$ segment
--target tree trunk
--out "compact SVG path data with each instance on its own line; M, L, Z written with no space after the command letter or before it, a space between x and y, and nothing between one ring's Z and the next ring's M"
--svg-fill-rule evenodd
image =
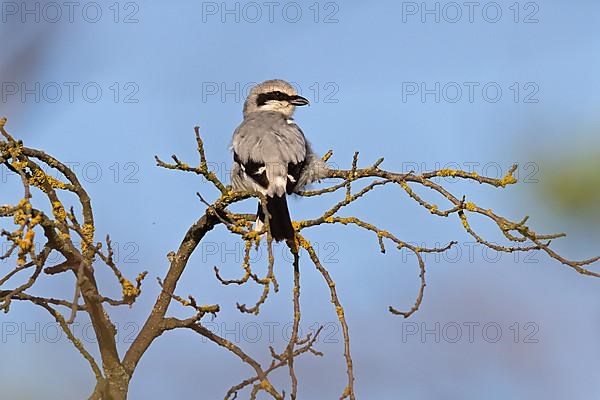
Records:
M125 372L121 373L112 375L110 379L104 379L97 383L93 393L90 395L89 400L127 400L128 389L130 378Z

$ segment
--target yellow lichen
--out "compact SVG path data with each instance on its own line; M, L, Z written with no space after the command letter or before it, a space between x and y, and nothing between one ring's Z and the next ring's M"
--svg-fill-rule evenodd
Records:
M90 224L84 224L81 229L83 238L82 244L81 245L83 253L84 251L85 253L88 248L88 243L93 243L94 237L94 226Z
M465 208L469 211L475 211L476 209L476 205L472 202L468 202L465 204Z
M244 229L238 226L234 225L230 225L229 228L232 232L237 233L243 235L248 234Z
M12 162L11 161L11 166L18 170L22 170L23 169L27 166L27 162L25 161L20 161L16 160Z
M27 198L20 200L20 201L16 207L17 209L13 217L13 222L17 225L22 227L26 225L28 220L31 216L31 212L32 208L31 204Z
M35 232L34 231L30 229L25 234L23 238L18 240L18 245L22 252L26 253L30 251L33 245L33 240L35 236Z
M26 211L30 211L32 207L30 203L28 198L24 198L20 200L16 207L21 209L25 209Z
M465 229L470 230L470 226L469 225L466 216L464 214L460 214L460 218L463 226Z
M500 182L500 184L503 188L504 187L510 184L514 184L518 181L517 180L514 176L513 178L512 172L508 172L506 176L504 176Z
M17 162L17 158L21 155L23 147L23 144L19 142L9 148L8 151L13 160L13 162Z
M444 177L449 177L447 176L454 177L456 176L458 172L457 170L447 169L442 169L438 171L437 172L437 176Z
M45 191L45 185L47 184L51 187L55 189L66 189L66 184L50 176L45 173L40 169L36 169L33 173L29 180L30 184L37 187L43 191Z
M238 217L232 216L232 218L234 222L235 225L241 227L247 227L252 225L252 223L244 218L245 217Z
M18 209L15 213L13 217L13 221L16 225L23 226L26 224L28 216L22 209Z
M296 237L298 244L298 246L308 249L311 247L310 242L309 242L300 235L298 234Z
M30 227L33 227L37 225L41 222L42 218L42 216L43 215L39 214L32 218L30 222Z
M121 286L122 286L122 290L123 298L128 300L133 299L134 299L139 295L140 291L139 289L132 284L132 282L127 279L122 277L120 280Z
M249 241L255 240L260 237L259 232L257 231L251 231L245 234L245 238Z
M337 220L337 222L342 223L340 224L346 225L350 223L354 223L356 222L356 218L354 217L338 217Z
M267 390L271 388L272 388L272 386L269 382L268 380L264 379L260 381L260 386L263 390Z
M67 217L65 210L63 206L60 202L57 201L52 203L52 207L53 207L52 211L54 216L59 220L61 221L65 221Z
M142 281L144 280L148 273L149 272L145 271L141 273L140 273L136 279L138 286L140 286Z

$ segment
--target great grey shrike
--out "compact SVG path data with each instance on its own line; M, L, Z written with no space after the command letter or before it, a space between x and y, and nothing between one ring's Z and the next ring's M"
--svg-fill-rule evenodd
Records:
M232 147L234 160L231 179L233 189L237 191L255 191L266 195L266 207L270 217L269 224L272 237L277 241L294 239L294 232L285 196L300 190L308 184L324 177L327 169L322 159L313 153L310 146L303 133L292 117L296 106L303 106L310 103L307 99L299 95L291 84L282 80L268 80L257 85L252 88L244 104L243 113L244 119L233 134ZM255 230L261 230L265 219L265 215L259 203Z

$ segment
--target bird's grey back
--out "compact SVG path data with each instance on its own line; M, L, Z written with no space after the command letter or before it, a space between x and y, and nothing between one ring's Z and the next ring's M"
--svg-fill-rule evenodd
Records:
M305 159L307 151L306 139L298 126L277 112L255 112L248 115L234 133L232 145L233 150L244 163L250 160L270 163L298 163Z

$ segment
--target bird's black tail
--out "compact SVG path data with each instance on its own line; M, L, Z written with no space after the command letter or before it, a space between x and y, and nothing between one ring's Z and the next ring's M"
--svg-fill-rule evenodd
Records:
M291 240L294 238L294 230L288 208L285 193L284 195L272 197L267 196L267 209L270 215L270 219L269 223L271 235L276 241ZM259 202L257 214L260 221L265 222L265 215Z

